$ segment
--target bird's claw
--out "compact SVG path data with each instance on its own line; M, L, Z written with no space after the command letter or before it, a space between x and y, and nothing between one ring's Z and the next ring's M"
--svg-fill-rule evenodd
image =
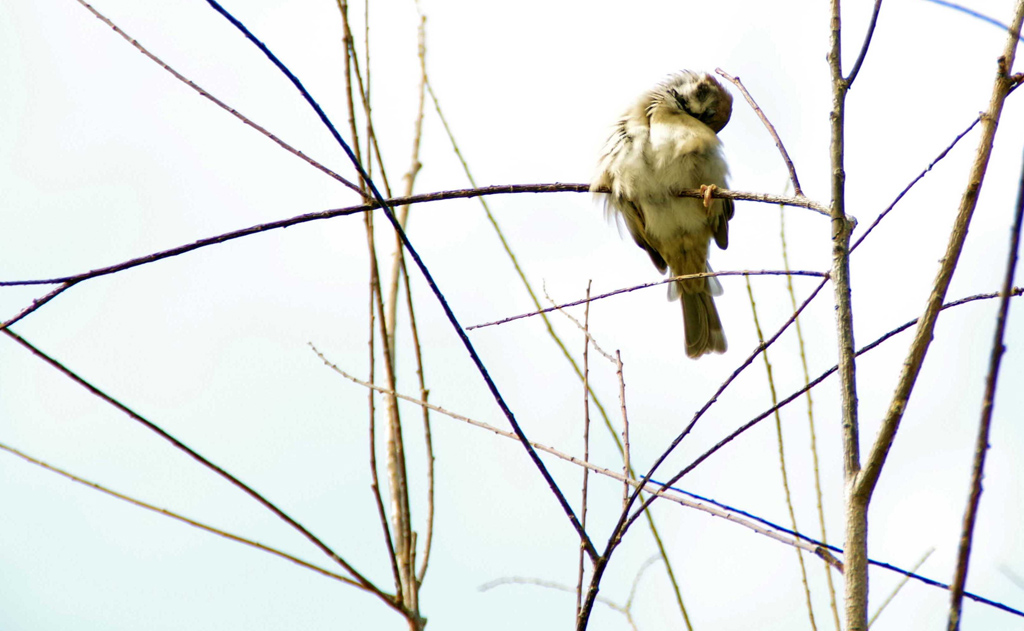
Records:
M713 184L709 185L703 185L703 183L700 187L700 191L703 196L703 204L706 209L710 209L711 205L713 201L712 194L717 190L717 186Z

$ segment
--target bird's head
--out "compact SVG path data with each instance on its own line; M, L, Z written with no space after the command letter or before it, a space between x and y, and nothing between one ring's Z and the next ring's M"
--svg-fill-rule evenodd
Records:
M674 107L700 121L717 133L726 126L731 116L732 96L716 79L706 73L698 73L691 71L683 71L673 75L657 88L656 95L664 105Z

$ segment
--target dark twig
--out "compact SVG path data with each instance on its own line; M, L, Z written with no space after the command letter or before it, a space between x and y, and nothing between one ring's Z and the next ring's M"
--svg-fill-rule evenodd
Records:
M730 505L671 486L662 488L722 509L723 514L717 515L705 507L702 507L703 512L725 518L731 522L751 527L739 520L745 518L792 537L798 541L806 542L811 547L816 548L815 553L825 559L831 558L833 564L835 559L829 552L844 554L843 549L790 530L781 525ZM929 586L949 590L949 585L916 573L916 567L912 570L907 570L886 562L869 559L868 564L913 579ZM965 597L977 602L1023 618L1024 611L970 592L964 592ZM699 507L689 503L683 505L693 508ZM777 541L783 541L778 537L769 537ZM661 484L652 480L651 485ZM754 531L760 534L767 534L760 531ZM842 572L841 566L836 568Z
M829 561L835 567L841 571L841 566L828 551L843 554L843 549L791 530L748 512L684 490L674 486L668 487L652 479L645 488L662 498L727 520L783 543L806 549ZM318 356L330 368L345 378L366 388L422 406L459 421L512 440L519 440L515 434L466 417L432 404L423 402L420 398L399 394L348 374L332 363L314 348ZM533 443L536 448L568 462L584 467L607 477L622 481L628 481L633 487L639 487L639 482L620 473L594 465L539 443ZM918 575L891 564L880 561L868 560L871 565L911 577L928 585L948 590L949 585ZM1024 618L1024 612L966 591L965 597ZM857 352L863 354L875 348L888 339L914 325L915 319L891 331ZM1000 293L994 292L967 297L947 304L943 308L949 308L980 300L998 298ZM760 418L766 418L785 405L806 393L806 386L763 414ZM793 537L795 541L788 541L765 530L757 528L741 518L761 523L769 528ZM834 366L810 385L816 385L837 370ZM1024 288L1013 288L1013 297L1024 295ZM720 510L702 506L700 502L716 507ZM697 499L697 504L686 497ZM679 493L678 497L669 493Z
M178 72L149 51L110 20L87 3L82 0L76 0L98 19L127 41L145 56L153 61L177 79L187 85L198 93L237 118L244 123L276 143L284 149L356 192L360 192L359 187L315 160L307 156L225 103Z
M922 171L901 191L893 201L867 228L850 248L851 252L855 250L909 191L919 181L940 161L955 147L958 142L972 130L982 120L980 115L962 132Z
M827 370L798 390L783 399L779 403L760 414L728 435L669 480L663 485L672 485L730 442L766 418L770 417L777 411L794 401L838 371L838 364ZM857 357L869 352L896 335L918 324L918 319L913 319L888 332L856 352ZM1000 293L994 292L985 294L979 294L967 297L945 304L940 308L943 310L977 301L999 297ZM1014 297L1024 296L1024 288L1016 287L1009 292ZM637 518L635 514L629 521L631 522Z
M947 630L952 631L959 629L963 592L967 576L972 542L982 488L982 482L998 379L1002 355L1005 351L1004 339L1009 306L1020 243L1022 218L1024 218L1024 160L1022 168L1006 266L985 388L972 468L970 493L964 517L956 568L952 585L950 610Z
M681 279L700 278L718 276L752 276L771 275L827 277L828 273L813 271L799 270L795 271L775 270L746 270L737 271L710 272L672 277L662 280L621 289L594 296L588 299L583 299L546 308L538 311L521 314L496 321L469 326L466 330L471 330L503 324L513 321L546 313L638 290L674 282Z
M577 631L585 631L603 573L607 567L612 554L633 522L649 506L656 496L652 496L645 500L632 516L628 515L630 508L656 471L692 429L705 412L717 401L719 397L739 375L742 371L746 369L760 353L774 343L824 287L828 281L827 276L812 292L800 307L766 343L760 344L753 351L694 415L691 421L654 463L633 492L623 509L606 545L604 552L596 562L592 574L587 596L577 622Z
M794 165L783 143L776 130L764 113L754 100L742 83L739 77L734 77L725 72L720 68L716 68L716 73L737 86L748 103L762 122L774 140L783 160L789 172L791 180L796 196L800 197L804 196L796 173Z
M204 247L272 230L286 228L308 222L362 213L373 209L437 201L477 197L500 194L583 192L589 192L588 184L571 184L553 183L549 184L497 185L466 189L460 189L402 197L351 206L308 213L232 231L133 259L117 264L74 275L41 279L6 281L0 280L0 286L43 285L75 282L122 271L140 265L189 252ZM712 196L726 198L803 207L819 211L817 203L809 200L783 196L716 190ZM699 190L680 192L681 197L703 198Z
M714 394L695 415L683 431L653 464L648 474L642 482L646 483L668 456L693 428L697 422L718 399L744 369L748 367L758 355L767 350L788 328L799 316L813 300L828 281L826 277L811 293L787 321L765 342L760 343L741 365L722 383ZM655 495L646 500L628 520L622 530L622 535L630 524L635 520L639 513L654 501ZM665 485L671 485L684 475L685 471L668 480Z
M401 611L403 606L392 597L385 593L364 577L316 536L259 493L228 472L204 457L150 421L140 415L73 372L59 361L48 355L11 330L7 328L4 333L19 344L93 394L122 412L162 438L251 497L299 532L330 558L350 573L363 588L372 593L392 607Z
M577 533L585 543L587 551L591 558L596 558L598 554L561 490L531 445L528 439L498 390L477 352L418 253L413 246L390 206L386 202L374 183L368 176L350 148L326 115L299 80L274 54L242 24L214 0L207 0L208 4L229 21L257 46L280 71L285 74L313 109L355 166L401 239L438 301L496 402L519 438L522 445L553 493Z
M846 86L848 90L851 87L864 61L871 42L879 14L882 0L875 0L872 14L862 47L852 69L846 79Z

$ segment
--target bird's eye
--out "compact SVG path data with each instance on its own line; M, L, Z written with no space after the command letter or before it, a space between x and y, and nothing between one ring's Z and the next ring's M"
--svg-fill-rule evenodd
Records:
M703 83L698 86L696 93L696 98L701 101L705 100L709 94L710 87L705 83Z

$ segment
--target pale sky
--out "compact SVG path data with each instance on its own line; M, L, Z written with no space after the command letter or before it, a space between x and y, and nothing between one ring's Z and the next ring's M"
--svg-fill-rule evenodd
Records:
M375 582L391 590L391 574L370 490L366 391L325 368L308 342L349 373L367 375L368 259L362 218L356 215L267 232L79 284L12 328L45 352L269 497ZM356 195L208 102L137 51L73 0L42 0L0 6L0 281L71 275L255 224L358 203ZM809 197L828 205L829 193L827 3L693 2L423 2L430 80L479 185L588 181L611 125L627 104L670 72L685 68L738 74L779 131ZM405 621L373 597L292 564L111 498L0 452L0 629L406 629ZM433 414L437 496L434 544L420 602L431 629L571 629L575 597L540 586L478 587L513 576L575 585L578 543L568 521L519 444ZM865 228L986 106L1005 36L998 28L923 0L885 2L870 52L847 101L847 208ZM0 442L121 492L332 568L330 560L261 506L5 337L0 343ZM934 547L920 573L945 583L951 580L998 303L987 300L945 312L871 506L870 557L908 568ZM604 349L622 351L634 463L644 471L757 344L746 284L728 276L718 303L731 348L725 355L686 359L679 311L660 286L592 303L590 328ZM207 4L99 0L93 5L169 65L289 143L350 179L355 171L312 111L263 56ZM794 549L704 513L664 502L655 511L695 629L809 629ZM980 137L976 128L914 188L852 258L858 347L922 313ZM659 280L646 255L607 223L590 194L492 196L488 201L531 282L561 303L602 292ZM967 589L1024 610L1024 481L1018 456L1023 450L1024 305L1013 303ZM412 207L409 235L465 327L534 309L477 200L459 200ZM582 455L582 386L537 317L469 333L495 381L531 440ZM341 130L347 130L338 8L333 2L233 1L224 4L291 67ZM393 190L409 167L418 78L415 4L392 2L370 5L372 95L376 129ZM948 301L1000 288L1024 139L1024 109L1016 93L1007 101L984 187ZM770 418L684 478L681 487L786 525L775 425ZM504 429L506 422L419 274L412 283L431 403ZM783 194L788 176L774 143L736 89L732 121L721 133L735 190ZM760 357L732 385L655 477L664 479L772 404ZM715 270L781 269L778 206L738 201L727 251L712 250ZM813 390L828 542L842 546L842 472L837 379ZM862 453L869 449L913 334L905 332L858 361ZM819 538L804 400L781 413L787 461L799 529ZM469 187L435 112L427 109L417 193ZM948 593L911 581L872 628L933 629L945 625ZM830 221L802 208L785 211L792 268L826 271L831 261ZM662 565L644 573L633 609L641 631L683 628ZM801 319L812 378L836 363L832 292L828 285ZM624 604L637 570L655 551L648 529L638 522L613 560L600 595ZM425 463L419 408L403 405L413 520L424 537ZM771 334L793 313L782 277L753 277L761 327ZM621 485L592 476L589 527L602 547L619 512ZM803 385L796 335L789 330L769 352L780 397ZM963 629L1024 629L1024 618L966 601ZM844 67L849 70L863 39L871 2L846 5ZM613 366L591 353L593 387L618 421L618 387ZM833 629L821 561L806 556L818 629ZM399 321L399 391L417 394L406 311ZM0 316L5 321L49 289L0 286ZM578 511L581 473L547 455L544 460ZM592 461L621 469L605 428L592 429ZM394 236L379 210L375 216L382 274L388 277ZM890 593L900 576L872 569L871 612ZM574 324L555 313L551 320L578 360L584 343ZM599 604L591 629L627 629L624 617ZM1006 23L1011 1L969 5ZM799 301L819 280L794 278Z

